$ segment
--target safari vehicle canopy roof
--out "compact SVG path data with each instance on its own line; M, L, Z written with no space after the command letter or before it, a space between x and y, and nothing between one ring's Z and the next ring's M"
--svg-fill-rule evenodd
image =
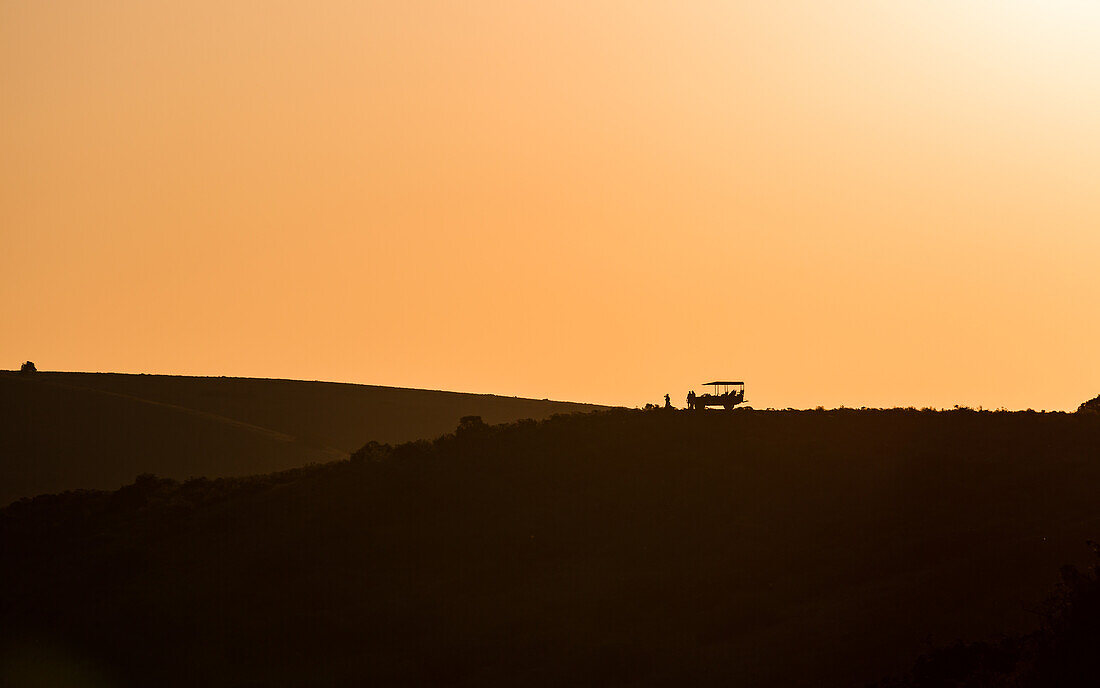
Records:
M744 385L744 382L740 381L714 381L712 382L702 383L706 386L720 385L718 386L727 385Z

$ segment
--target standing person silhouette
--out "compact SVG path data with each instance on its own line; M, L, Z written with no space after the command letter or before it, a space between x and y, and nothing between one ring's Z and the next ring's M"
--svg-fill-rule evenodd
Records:
M665 403L665 408L671 408L671 405L670 396L667 392L664 397Z

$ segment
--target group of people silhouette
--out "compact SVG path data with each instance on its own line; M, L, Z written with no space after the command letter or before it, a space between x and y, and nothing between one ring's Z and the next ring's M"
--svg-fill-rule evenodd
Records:
M739 403L739 398L742 393L735 390L730 390L722 394L704 395L709 400L713 403L724 403L727 398L734 404ZM687 394L686 399L688 409L696 409L696 402L700 397L691 389ZM667 392L664 396L664 408L673 408L670 395ZM646 408L656 408L656 406L647 403Z

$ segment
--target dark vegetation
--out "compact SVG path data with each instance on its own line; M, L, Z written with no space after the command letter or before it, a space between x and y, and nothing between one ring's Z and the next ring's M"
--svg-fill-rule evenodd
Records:
M271 472L345 457L369 438L390 443L435 437L453 428L456 417L477 414L491 424L596 408L588 405L506 397L332 383L261 379L38 372L34 374L0 373L0 507L19 497L76 488L116 489L141 473L154 473L180 479L196 476L219 477Z
M1091 413L1095 414L1100 413L1100 395L1080 404L1078 410L1079 413Z
M1068 688L1096 686L1100 674L1100 566L1094 563L1084 571L1073 565L1062 566L1061 582L1037 611L1042 621L1041 627L1028 633L1010 635L994 641L958 642L934 650L920 657L911 671L902 678L882 682L881 688L936 688L952 686L967 686L973 688L995 688L1011 686L1019 688L1042 688L1050 686ZM1100 556L1100 545L1088 542L1094 554Z
M27 684L32 675L94 676L121 685L860 685L904 671L927 647L1030 631L1061 563L1081 563L1084 542L1099 532L1100 418L1085 414L886 410L683 412L661 409L572 415L493 426L471 416L436 441L367 444L346 460L251 478L171 480L146 475L115 492L83 491L20 500L0 513L0 684Z

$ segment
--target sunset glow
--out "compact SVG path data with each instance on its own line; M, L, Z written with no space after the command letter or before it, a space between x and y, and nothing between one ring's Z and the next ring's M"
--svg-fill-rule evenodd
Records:
M752 406L952 406L1071 409L1100 390L1100 4L1078 0L982 2L388 2L6 2L0 3L0 368L31 358L43 369L305 378L635 405L683 394L712 378L744 379Z

